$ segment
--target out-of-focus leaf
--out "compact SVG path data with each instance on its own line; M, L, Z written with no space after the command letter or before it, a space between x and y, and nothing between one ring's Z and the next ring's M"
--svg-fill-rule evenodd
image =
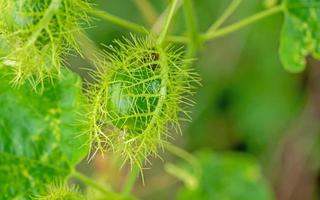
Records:
M63 79L59 81L54 79L54 84L49 83L45 83L44 92L41 94L34 92L29 84L25 84L18 89L13 89L9 82L11 78L7 69L0 68L0 199L28 199L32 195L37 194L46 184L55 180L65 178L73 167L84 157L88 150L88 146L84 146L88 139L86 135L82 132L79 113L83 111L83 98L81 90L81 82L79 78L69 71L63 71Z
M197 188L191 189L185 187L180 190L178 194L178 200L222 200L220 199L229 200L270 200L274 199L273 194L264 180L261 174L260 169L253 158L245 154L231 153L219 154L215 154L209 151L201 151L195 154L199 161L202 167L202 175L199 179L199 184ZM189 169L191 174L192 170Z
M242 138L242 142L247 146L248 150L258 155L263 152L265 153L272 148L276 140L278 140L284 132L285 127L289 124L291 119L299 112L303 97L299 90L296 77L286 72L277 65L267 61L268 62L261 63L259 67L254 67L247 69L243 69L239 70L238 76L235 80L232 88L234 101L232 107L232 115L236 119L234 122L237 132L236 134Z
M240 33L233 35L234 39L225 38L217 41L210 47L210 51L203 52L198 64L203 80L203 87L199 89L199 92L192 123L188 134L184 134L189 138L189 146L196 148L200 146L204 146L216 149L220 149L235 148L244 151L248 151L260 156L265 156L270 152L267 150L273 150L275 143L283 134L286 127L290 122L300 111L304 98L304 94L302 90L301 75L291 74L283 69L279 60L278 51L278 37L281 26L282 15L278 15L265 20L261 23L254 24L249 32L243 37L239 37ZM266 48L269 55L266 58Z
M300 72L304 70L306 65L305 57L310 54L314 56L315 58L320 59L320 22L319 24L320 16L320 0L286 0L285 3L286 8L284 24L282 29L280 47L280 57L283 64L286 69L291 72Z

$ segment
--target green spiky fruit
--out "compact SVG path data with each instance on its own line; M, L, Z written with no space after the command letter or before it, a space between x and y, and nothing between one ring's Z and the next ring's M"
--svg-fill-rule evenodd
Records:
M0 44L0 62L5 65L13 68L16 76L12 82L17 86L28 80L35 86L43 82L44 79L60 75L60 70L62 63L62 57L72 49L78 49L75 37L75 33L80 30L80 23L87 19L86 12L90 7L86 0L0 0L0 43L7 44L5 48Z
M107 53L107 61L97 77L98 83L93 86L91 90L91 113L89 113L90 132L92 133L92 140L98 149L111 149L123 156L124 160L129 160L138 164L150 154L157 154L158 147L162 145L172 130L180 131L179 122L180 112L186 113L182 107L185 104L193 104L183 97L184 94L192 94L193 82L196 81L194 74L189 70L182 68L185 64L180 51L175 49L171 46L164 47L158 45L152 38L142 39L138 39L132 36L131 40L125 39L125 42L116 41L116 48L110 47L111 53Z
M32 200L85 200L86 198L80 194L77 188L73 186L69 187L68 185L61 183L56 183L48 186L47 185L47 189L43 195L37 196L32 198Z
M8 12L4 19L5 20L6 20L9 28L15 31L16 31L20 29L25 29L34 25L40 21L41 19L41 15L35 15L31 14L36 12L40 13L44 12L50 3L51 0L36 0L32 1L28 0L12 0L12 3L7 3L5 8Z

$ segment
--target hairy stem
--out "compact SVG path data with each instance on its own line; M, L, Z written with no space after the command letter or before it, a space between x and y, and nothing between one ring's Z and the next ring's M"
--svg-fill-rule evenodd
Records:
M149 32L144 26L134 23L122 18L116 16L105 11L100 10L96 9L92 9L88 11L91 15L95 16L107 21L115 24L124 28L137 32L144 33L148 34Z
M216 30L231 16L239 6L241 4L242 0L233 0L226 9L223 14L219 17L217 21L211 25L211 26L208 30L208 32L212 32Z
M140 171L140 169L138 165L132 165L132 170L129 172L127 180L123 188L122 193L124 195L129 195L131 192L138 176Z
M108 190L104 187L96 183L97 182L93 180L86 176L82 174L77 171L73 170L71 174L72 177L76 178L81 181L87 185L92 187L93 188L94 188L102 193L112 199L117 199L121 197L121 195L120 195Z
M233 24L215 31L209 31L202 35L203 39L206 40L212 40L225 35L229 34L260 20L266 18L275 14L283 11L284 9L283 5L279 5L272 8L258 13L252 16Z
M29 39L26 44L26 46L29 46L33 44L37 39L41 33L42 30L47 27L55 13L59 8L61 3L61 0L52 0L49 6L45 12L41 20L36 24L35 29L33 32L33 33Z
M172 0L173 2L171 3L169 11L165 21L164 26L162 30L158 39L157 43L160 45L163 43L167 35L169 27L173 17L175 10L176 7L178 3L178 0Z

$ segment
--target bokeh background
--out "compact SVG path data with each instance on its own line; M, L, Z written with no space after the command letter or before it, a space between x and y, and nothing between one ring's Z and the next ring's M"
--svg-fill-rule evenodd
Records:
M198 160L202 173L198 175L192 166L171 153L162 152L162 159L151 159L151 165L147 163L143 178L139 178L133 192L138 198L157 200L169 199L266 200L276 199L285 200L297 200L320 199L320 183L319 168L320 142L319 138L320 124L320 63L308 57L308 69L302 74L292 74L284 70L278 58L279 38L283 15L277 14L234 33L205 44L198 52L193 66L202 78L202 86L198 88L194 99L196 103L191 109L192 122L182 123L183 135L176 134L171 142L193 154ZM168 0L96 0L95 2L99 8L121 17L149 27L166 7ZM97 178L97 181L111 183L112 186L120 188L129 170L128 166L120 170L113 165L115 158L111 155L99 156L89 164L85 161L78 167L81 171ZM130 31L98 19L92 19L91 28L85 30L98 48L104 49L104 45L110 45L114 39L120 39L129 35ZM199 29L204 32L222 12L231 0L194 0ZM239 9L224 25L230 24L265 8L265 0L244 0ZM182 8L174 19L170 33L175 34L185 34L186 30ZM86 66L90 63L71 56L71 66ZM150 2L151 9L145 2Z

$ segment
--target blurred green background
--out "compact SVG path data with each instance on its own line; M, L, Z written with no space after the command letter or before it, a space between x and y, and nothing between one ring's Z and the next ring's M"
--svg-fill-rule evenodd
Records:
M195 154L200 161L201 175L197 174L190 165L168 153L163 153L163 160L154 159L149 169L145 170L144 185L140 179L133 192L138 198L155 200L166 199L268 200L274 199L289 200L319 199L319 144L319 94L319 76L320 64L312 59L308 59L308 70L302 74L290 74L283 69L278 56L279 38L282 22L282 15L278 14L254 24L239 31L205 44L197 53L196 60L193 66L202 77L202 86L198 88L194 99L196 104L192 109L192 122L183 124L183 136L175 135L174 143ZM97 6L113 14L149 27L150 17L146 19L139 9L139 0L95 0ZM197 16L199 29L204 32L222 13L231 0L193 0ZM99 47L104 48L102 44L110 45L114 39L119 39L130 34L130 32L117 26L95 18L91 23L92 27L86 30L89 36ZM225 25L232 23L263 9L265 0L244 0L240 7ZM106 177L112 181L118 174L111 174L110 161L108 157L98 158L88 166L85 162L79 166L80 169L95 168L96 177ZM174 25L170 32L174 34L185 34L185 28L182 8L174 19ZM160 14L165 9L168 0L150 0L156 14ZM89 64L72 58L73 66ZM174 176L177 167L184 172L179 179Z

